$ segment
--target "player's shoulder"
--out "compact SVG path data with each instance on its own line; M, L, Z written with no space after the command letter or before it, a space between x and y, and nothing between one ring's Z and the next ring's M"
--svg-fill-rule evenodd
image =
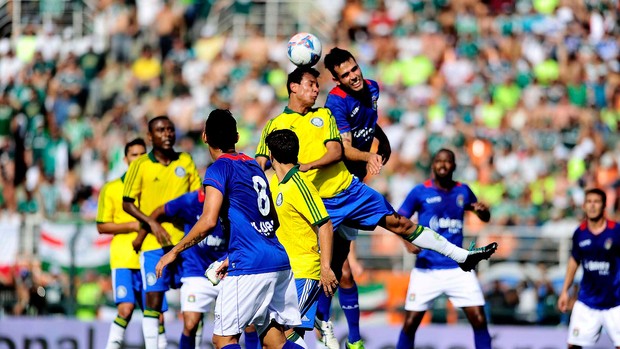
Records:
M330 118L332 117L332 114L330 109L325 107L317 107L319 108L311 109L311 112L313 117Z
M117 189L122 190L122 189L124 185L122 178L117 178L107 182L102 186L100 191L101 195L110 195L113 191Z
M379 89L379 85L377 81L369 79L365 79L365 81L370 88L378 91Z
M179 152L178 155L178 159L184 163L193 163L193 160L192 155L186 152Z
M335 87L331 89L329 93L327 98L330 99L339 100L343 100L347 98L348 94L339 86L335 86Z

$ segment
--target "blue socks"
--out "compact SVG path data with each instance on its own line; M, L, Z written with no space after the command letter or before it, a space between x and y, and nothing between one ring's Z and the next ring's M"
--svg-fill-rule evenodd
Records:
M260 344L258 333L255 331L252 332L244 332L245 340L245 348L248 349L261 349L262 347Z
M478 349L491 349L491 337L487 327L483 327L485 328L474 329L474 336L475 348Z
M357 285L355 283L354 286L350 288L344 288L340 287L338 292L340 304L344 314L347 320L349 332L348 335L348 343L355 343L361 339L360 330L360 319L359 298Z
M195 349L195 336L188 337L186 336L182 333L180 339L179 345L179 349Z
M401 330L398 341L396 347L396 349L414 349L415 334L414 334L410 336L407 334L402 330Z
M330 313L331 303L332 297L330 297L326 296L324 292L320 292L319 295L317 307L317 318L320 320L324 321L328 321L330 317Z

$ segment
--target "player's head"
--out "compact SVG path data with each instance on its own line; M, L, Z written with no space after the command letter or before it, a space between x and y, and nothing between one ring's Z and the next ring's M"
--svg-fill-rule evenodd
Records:
M205 123L203 134L203 141L208 144L210 148L221 150L223 152L235 152L235 145L239 138L237 130L236 121L232 114L229 110L221 109L214 109L209 115Z
M151 143L154 149L167 150L172 150L173 147L176 141L175 127L172 121L166 116L157 116L149 121L148 126L148 136Z
M289 98L293 96L306 104L312 103L309 105L312 106L318 97L319 90L318 77L321 74L315 69L308 66L300 66L288 75L287 83L287 87Z
M275 130L268 135L265 140L266 144L269 149L272 158L279 163L284 164L298 164L299 141L297 136L293 131L286 129L281 130Z
M602 190L598 188L592 188L585 191L585 200L583 205L583 209L588 220L597 220L601 219L604 215L604 211L606 206L606 193Z
M455 155L453 151L445 148L442 148L433 156L431 168L435 179L444 179L448 178L451 179L454 172L456 168Z
M124 149L125 159L128 165L133 161L142 155L146 153L146 144L143 138L136 138L126 144Z
M335 47L325 56L324 61L325 66L331 73L334 80L339 87L356 92L361 91L364 87L364 82L362 72L354 57L349 51Z

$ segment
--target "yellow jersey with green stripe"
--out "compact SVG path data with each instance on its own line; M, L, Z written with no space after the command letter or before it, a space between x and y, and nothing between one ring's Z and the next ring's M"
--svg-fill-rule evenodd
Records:
M150 152L133 161L129 167L124 183L123 200L138 203L137 205L144 214L149 215L158 207L173 199L191 191L201 188L201 181L195 165L190 155L184 152L176 153L177 157L166 166L157 161L152 152ZM178 243L184 235L182 226L177 227L170 223L162 223L163 228L170 234L172 244ZM157 250L163 247L157 241L154 235L148 234L142 246L143 251Z
M287 129L294 131L298 135L300 147L298 157L299 162L303 164L318 160L327 153L327 142L334 141L341 142L340 134L337 128L336 122L329 109L323 108L313 109L304 115L299 114L286 107L283 113L269 121L264 128L257 149L256 156L263 156L269 158L269 151L264 139L274 130ZM316 169L305 172L306 176L317 189L321 198L332 198L350 186L353 178L342 160L320 169Z
M276 232L278 239L285 249L289 257L291 268L296 279L304 278L318 280L320 279L320 258L318 240L318 227L329 220L329 216L323 203L316 189L309 180L298 171L298 167L294 167L286 175L280 183L275 173L270 181L270 188L278 217L280 225Z
M103 186L99 195L96 223L114 223L118 224L138 221L135 218L124 211L122 206L123 202L123 183L125 176L124 174L122 177L107 183ZM112 239L110 246L110 265L111 269L125 268L130 269L140 269L139 258L138 254L133 250L132 241L138 236L136 232L121 234L115 234Z

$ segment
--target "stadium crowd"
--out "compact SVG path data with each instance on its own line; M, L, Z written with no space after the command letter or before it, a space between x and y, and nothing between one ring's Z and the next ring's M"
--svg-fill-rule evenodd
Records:
M414 0L347 0L342 2L338 24L332 38L323 38L324 52L334 45L350 48L367 76L380 82L379 123L391 141L392 157L380 175L367 180L397 208L410 188L429 176L430 155L445 146L457 151L457 178L469 182L480 200L490 204L493 225L537 226L567 217L579 218L585 187L597 186L607 191L610 216L617 217L619 198L620 143L617 131L620 123L620 34L618 1L590 0L487 0L418 1ZM214 108L231 109L240 119L240 150L252 155L265 122L279 113L287 100L286 75L293 68L286 58L286 35L271 39L252 29L244 40L214 34L214 28L202 25L211 2L169 1L156 8L139 1L100 0L93 24L94 32L87 38L77 38L53 25L37 25L36 17L13 42L3 38L0 45L0 203L2 216L34 217L55 220L77 215L84 220L94 220L99 189L108 180L121 176L127 167L122 161L124 143L146 133L146 120L161 114L168 114L177 127L178 150L189 152L203 174L209 157L200 136L206 115ZM490 292L501 292L502 296L488 300L516 307L514 295L529 289L525 284L508 290L490 287ZM55 273L40 273L42 286L62 284L55 292L66 297L69 282ZM28 275L3 273L2 284L20 289ZM320 106L333 84L321 61ZM20 270L38 273L37 262L26 261ZM104 279L98 293L106 289ZM545 293L536 299L545 302Z

